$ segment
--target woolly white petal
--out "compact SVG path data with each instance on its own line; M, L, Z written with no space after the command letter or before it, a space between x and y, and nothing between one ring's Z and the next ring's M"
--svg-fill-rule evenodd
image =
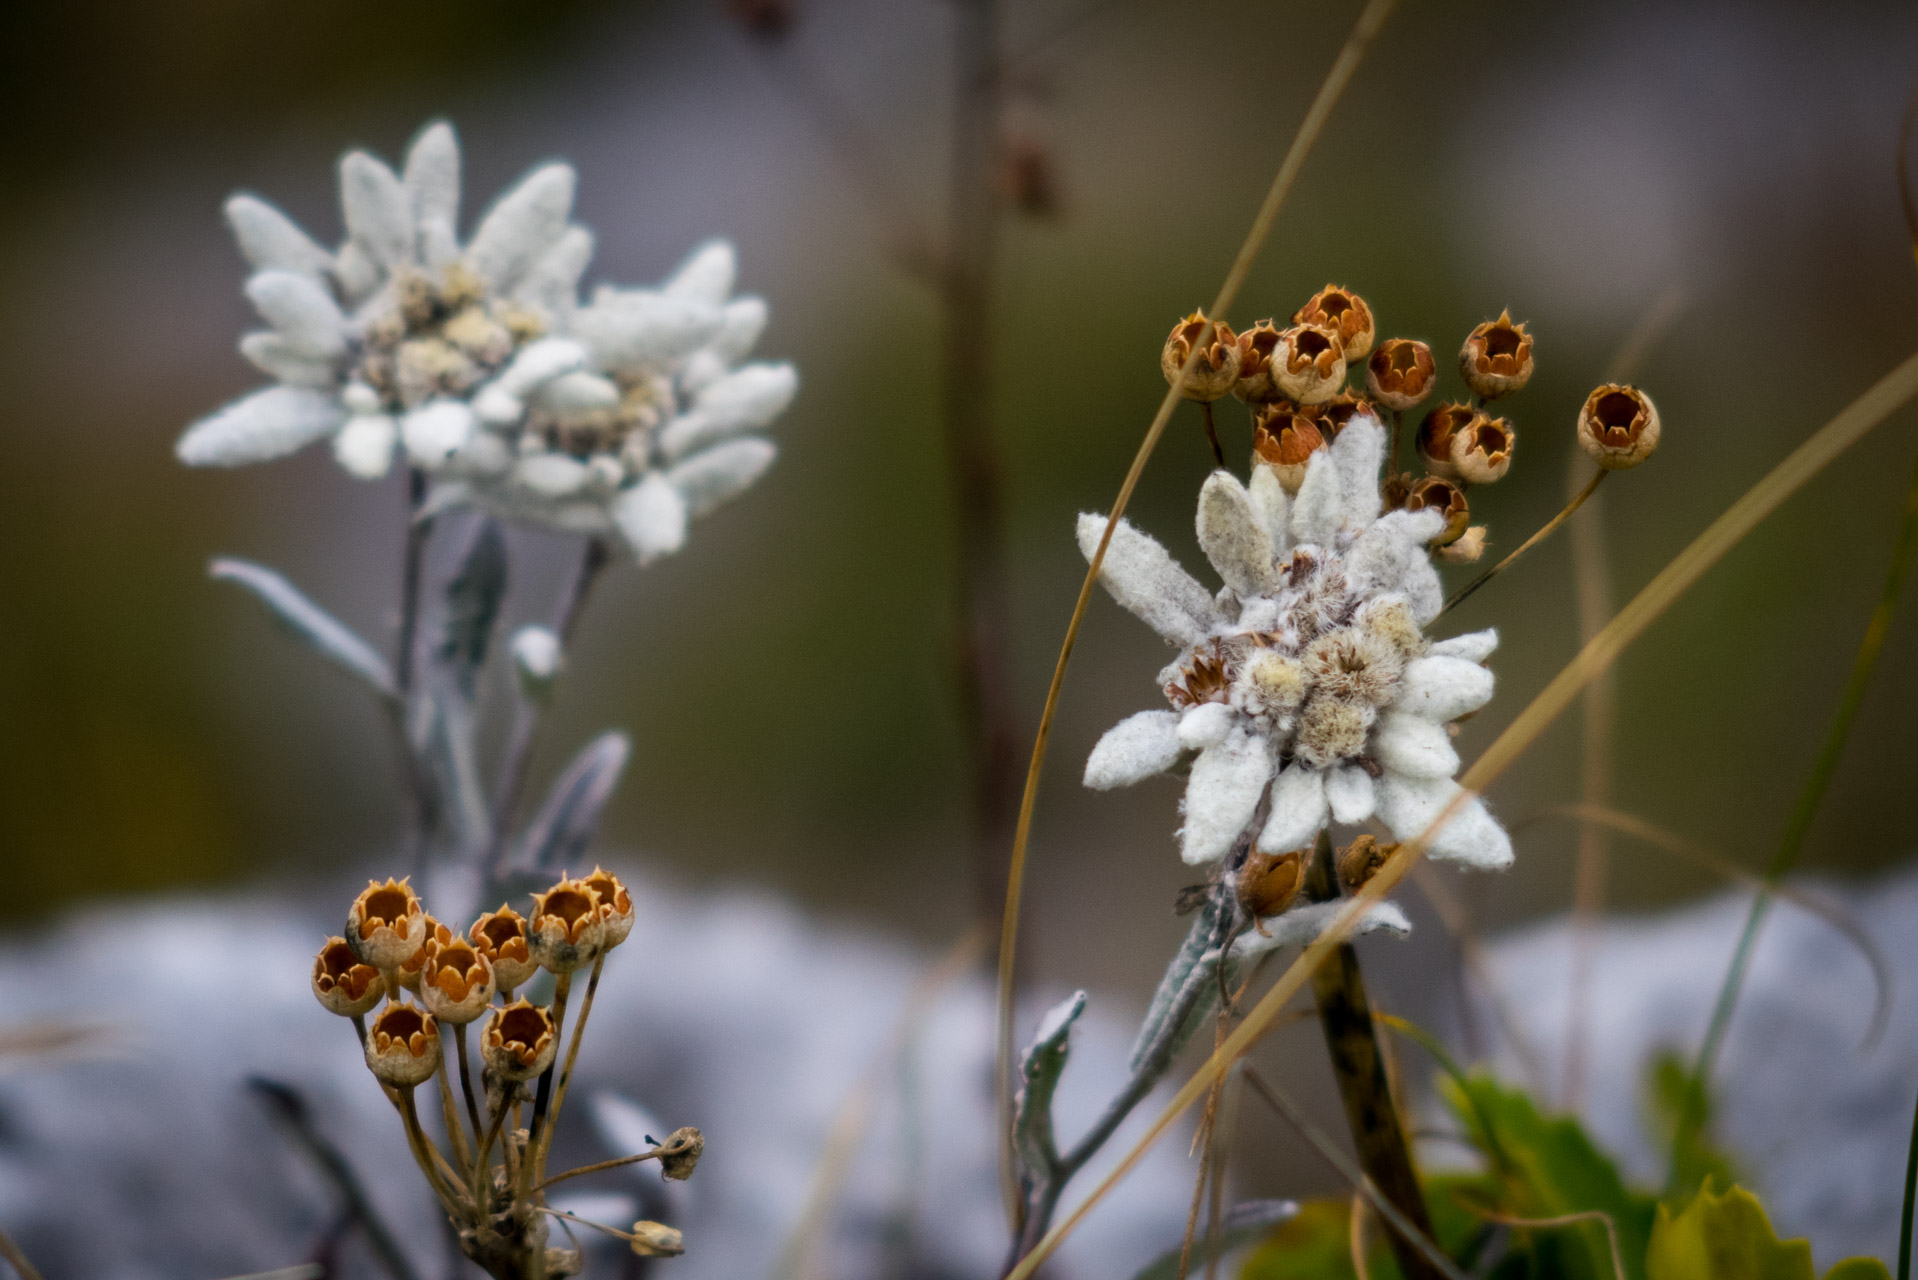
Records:
M1341 900L1299 905L1278 916L1260 921L1263 934L1256 928L1246 928L1233 942L1230 955L1234 961L1242 961L1283 946L1293 945L1304 946L1315 940L1330 921L1345 905ZM1383 931L1401 937L1409 935L1412 926L1401 908L1393 902L1377 902L1368 907L1353 932L1360 935Z
M1411 512L1398 510L1378 518L1356 539L1345 558L1346 575L1356 593L1369 596L1404 590L1409 570L1414 562L1428 561L1425 543L1442 530L1444 519L1442 513L1430 510Z
M1431 858L1456 861L1480 869L1504 869L1514 860L1509 838L1476 797L1470 797L1437 834L1429 848ZM1379 784L1379 816L1400 841L1418 837L1462 789L1450 778L1409 778L1388 771Z
M376 480L386 475L390 469L398 437L397 424L389 414L351 416L333 439L334 456L342 468L355 477L367 480Z
M1326 796L1332 818L1341 824L1355 825L1363 822L1372 816L1376 805L1376 790L1373 779L1361 767L1354 765L1338 765L1327 772L1325 783Z
M1371 753L1388 771L1420 778L1451 777L1459 767L1459 758L1450 741L1450 736L1442 726L1419 716L1389 712L1379 718L1371 739Z
M698 247L662 287L662 292L672 297L716 307L724 303L731 293L736 273L736 259L732 244L722 240L715 240Z
M707 349L729 366L743 359L757 342L768 320L768 307L762 299L755 297L743 297L728 302L723 309L721 327L709 342Z
M383 162L365 152L356 151L345 154L340 163L340 183L344 221L349 236L374 262L389 270L415 261L415 226L410 197L400 178Z
M497 477L508 471L515 461L515 454L505 440L494 431L482 429L475 431L463 446L448 459L447 470L466 476L477 478Z
M1328 809L1324 772L1295 763L1282 770L1272 784L1270 813L1258 839L1258 847L1265 852L1280 853L1310 845L1326 821Z
M420 226L432 221L449 229L457 226L461 189L461 154L453 127L445 121L438 121L426 127L417 137L408 151L402 179L414 217Z
M255 270L285 270L321 281L333 263L332 255L313 240L289 218L274 206L249 195L236 195L227 201L224 211L243 255Z
M178 441L175 452L180 461L190 466L235 466L268 460L290 454L335 430L346 415L336 396L309 388L275 387L254 393L195 423Z
M1342 523L1342 497L1338 472L1327 454L1322 450L1313 454L1308 463L1306 475L1293 502L1290 515L1290 532L1298 543L1330 546Z
M649 472L634 486L622 492L612 508L613 519L640 564L679 550L685 539L688 516L685 501L664 475L658 472Z
M1231 473L1221 468L1210 475L1201 488L1195 525L1200 546L1225 583L1242 598L1263 594L1272 590L1274 554L1269 534L1254 511L1246 487Z
M699 453L672 467L666 473L667 479L682 496L691 517L703 516L748 488L769 468L776 454L776 447L769 441L758 438L746 438L725 443Z
M1435 620L1444 609L1444 591L1439 576L1429 557L1421 551L1410 559L1407 565L1400 590L1404 595L1416 623L1423 628Z
M1186 864L1199 865L1224 857L1253 816L1271 770L1271 755L1265 739L1236 729L1222 742L1201 752L1193 763L1185 796L1181 854Z
M377 291L384 277L382 269L358 243L349 240L340 249L334 259L333 276L349 306L359 306Z
M478 426L472 408L464 402L450 399L436 399L408 413L401 422L401 437L413 464L431 470L444 465L448 458L466 444Z
M513 466L512 483L541 498L558 499L569 497L580 492L591 478L591 469L585 464L570 455L548 452L524 456Z
M1184 645L1196 642L1224 623L1210 593L1179 566L1159 543L1121 518L1101 563L1100 580L1115 601L1174 643ZM1106 516L1084 512L1078 519L1077 538L1082 553L1090 563L1106 526Z
M498 425L515 423L524 411L524 398L547 382L584 367L588 359L587 349L580 343L564 338L546 338L531 343L520 351L502 373L479 392L474 401L476 414L484 421Z
M525 271L564 234L574 198L576 175L569 165L554 162L535 170L498 200L481 221L468 248L467 259L473 270L499 290L510 293Z
M582 414L615 408L620 402L621 394L617 385L609 379L582 369L564 373L537 387L527 399L562 420Z
M1353 530L1363 530L1379 517L1380 500L1378 479L1384 455L1386 437L1383 425L1369 412L1355 413L1332 443L1329 452L1340 477L1344 525Z
M1146 777L1164 772L1177 763L1183 752L1178 732L1179 715L1169 710L1150 710L1134 714L1107 731L1095 746L1087 761L1083 779L1085 787L1102 790L1131 785Z
M714 441L769 425L790 403L797 391L797 373L791 364L754 363L745 366L709 384L695 398L691 408L665 425L658 438L662 455L669 461L686 455Z
M584 227L570 226L529 267L513 291L514 300L543 310L550 317L563 317L571 314L576 305L580 281L590 261L595 245L593 234Z
M655 292L640 290L614 290L598 289L591 304L575 312L570 331L591 348L597 366L609 372L646 373L682 358L710 340L723 323L723 313L716 308Z
M1459 658L1472 663L1482 662L1495 651L1498 643L1498 634L1494 627L1476 632L1468 633L1432 643L1429 655Z
M1255 464L1247 491L1253 508L1264 526L1276 555L1284 555L1290 548L1289 518L1290 499L1280 482L1276 471L1270 467Z
M334 361L317 359L300 353L277 332L256 332L242 336L240 349L244 357L257 368L287 385L317 388L331 388L340 380Z
M317 360L338 360L347 350L344 315L325 289L311 277L284 270L267 270L256 273L246 282L246 293L262 316L272 325L291 352Z
M1224 703L1208 702L1188 709L1179 716L1178 737L1183 747L1195 751L1211 747L1224 740L1233 726L1235 717L1231 708Z
M1482 665L1462 658L1440 654L1416 659L1406 666L1393 707L1394 711L1408 712L1442 723L1477 710L1490 700L1494 689L1494 674Z

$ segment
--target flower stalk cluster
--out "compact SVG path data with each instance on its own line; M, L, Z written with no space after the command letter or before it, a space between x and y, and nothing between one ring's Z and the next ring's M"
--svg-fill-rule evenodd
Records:
M579 1273L579 1250L549 1246L547 1219L560 1215L545 1205L545 1188L560 1180L654 1158L667 1178L689 1178L704 1146L698 1129L682 1128L646 1152L550 1176L546 1165L607 954L630 935L637 917L630 893L615 875L597 867L585 877L562 876L521 914L507 905L483 914L461 935L431 916L407 879L370 882L348 909L344 935L328 939L315 958L311 985L323 1008L353 1021L368 1065L400 1116L414 1160L450 1220L465 1255L500 1280L535 1280ZM684 1252L676 1229L641 1221L628 1231L586 1223L624 1239L643 1257ZM422 1123L414 1091L437 1080L444 1142L434 1140ZM590 972L563 1058L560 1053L575 974ZM516 994L542 970L555 978L547 1004ZM478 1092L468 1046L467 1027L478 1022Z

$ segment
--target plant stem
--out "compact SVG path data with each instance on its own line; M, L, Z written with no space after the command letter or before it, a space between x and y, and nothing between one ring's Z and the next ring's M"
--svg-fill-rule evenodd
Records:
M466 1038L466 1024L460 1024L454 1029L458 1071L467 1114L476 1143L484 1128L471 1081Z
M454 1154L456 1165L463 1167L471 1162L472 1152L460 1121L447 1068L450 1064L442 1058L441 1070L436 1073L443 1114L443 1119ZM473 1136L477 1142L477 1130Z
M1341 942L1313 974L1312 983L1330 1059L1362 1170L1385 1198L1427 1238L1432 1229L1399 1116L1392 1097L1355 948ZM1332 901L1338 896L1330 834L1322 829L1307 877L1305 891L1313 901ZM1396 1230L1388 1236L1402 1272L1410 1280L1422 1280L1439 1275L1418 1245Z
M1201 401L1200 405L1205 434L1217 467L1223 469L1226 465L1224 453L1216 429L1213 406L1211 401Z
M0 1229L0 1254L15 1270L21 1280L43 1280L42 1276L8 1234Z
M399 624L395 643L394 678L395 695L388 707L399 755L403 786L410 808L408 828L409 859L415 879L424 886L428 838L433 820L433 806L428 796L426 774L414 746L408 722L417 663L417 641L425 550L431 535L433 520L419 518L426 493L427 478L420 468L408 469L407 520L404 541Z
M489 882L497 877L524 784L541 716L541 706L523 695L517 699L515 719L497 777L487 845L481 865ZM594 582L610 559L610 550L601 538L587 538L577 572L568 584L555 609L553 628L560 640L562 653L567 651L579 617Z
M1915 1113L1910 1139L1902 1205L1900 1236L1898 1251L1898 1280L1911 1280L1911 1259L1914 1219L1914 1197L1918 1190L1918 1113Z
M571 1038L558 1081L534 1173L536 1179L543 1178L553 1132L560 1118L587 1020L590 1015L603 968L606 952L602 949L596 958L590 975L587 989L574 1025Z
M394 1104L400 1113L408 1141L416 1161L429 1185L440 1199L449 1217L462 1217L465 1209L451 1183L439 1167L444 1161L444 1157L425 1136L419 1119L412 1085L392 1089Z
M1765 883L1752 902L1698 1054L1674 1136L1672 1177L1678 1176L1679 1155L1703 1127L1707 1084L1740 994L1752 952L1777 885L1797 861L1867 692L1918 542L1918 468L1914 470L1907 492L1904 512L1877 605L1866 628L1823 741L1786 822L1777 847L1764 871Z
M539 1078L527 1143L521 1155L520 1192L524 1197L539 1177L537 1154L542 1148L552 1084L557 1063L549 1065ZM572 976L571 971L557 974L554 997L550 1007L556 1040L565 1036L564 1018Z
M1440 614L1448 612L1468 598L1495 576L1515 562L1527 551L1544 540L1584 504L1610 472L1603 469L1596 469L1590 481L1574 495L1563 509L1516 549L1465 586L1444 604Z

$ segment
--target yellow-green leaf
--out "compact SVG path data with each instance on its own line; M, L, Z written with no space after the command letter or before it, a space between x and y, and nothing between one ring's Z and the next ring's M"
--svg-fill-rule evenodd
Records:
M1659 1205L1646 1258L1646 1280L1816 1280L1809 1242L1803 1239L1779 1241L1760 1202L1749 1192L1737 1187L1716 1196L1708 1184L1683 1212L1674 1217L1666 1206ZM1845 1280L1860 1280L1870 1272L1855 1273Z

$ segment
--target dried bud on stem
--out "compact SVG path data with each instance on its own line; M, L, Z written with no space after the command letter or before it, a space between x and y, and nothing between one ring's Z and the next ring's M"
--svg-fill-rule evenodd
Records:
M1272 377L1271 362L1280 340L1281 331L1269 319L1259 321L1239 335L1240 364L1238 376L1231 393L1242 401L1255 404L1269 402L1281 396Z
M1496 320L1483 323L1472 330L1460 352L1461 372L1474 394L1489 400L1524 388L1534 371L1533 341L1522 323L1514 323L1506 310Z
M683 1181L691 1177L703 1152L704 1141L702 1132L696 1127L687 1126L674 1130L659 1147L659 1158L664 1176L669 1179Z
M606 921L600 910L599 894L583 880L563 878L545 892L534 896L534 911L528 926L529 948L535 963L557 975L571 972L589 965L604 948L606 936Z
M1487 527L1483 525L1469 526L1457 540L1447 545L1435 548L1434 556L1445 563L1460 564L1475 563L1482 557L1487 545Z
M1295 900L1303 884L1305 850L1297 850L1275 855L1254 850L1237 873L1236 891L1239 904L1247 916L1255 920L1282 914Z
M1254 464L1272 467L1287 493L1297 493L1303 482L1311 455L1327 447L1327 441L1316 423L1294 403L1279 400L1261 412L1254 433Z
M1369 306L1357 295L1346 289L1328 284L1310 299L1293 317L1293 324L1318 326L1336 332L1345 361L1354 362L1364 359L1372 350L1376 334L1374 318Z
M1396 338L1382 343L1372 354L1366 366L1366 380L1369 393L1386 407L1396 411L1410 410L1430 396L1436 386L1436 364L1429 346L1419 340Z
M1504 476L1510 467L1516 438L1514 430L1505 419L1488 417L1481 412L1461 429L1452 432L1449 449L1453 471L1457 477L1471 484L1488 484Z
M1351 392L1344 392L1312 408L1312 414L1321 431L1328 441L1336 439L1353 417L1361 413L1376 415L1376 408L1367 398Z
M312 987L317 999L328 1011L343 1016L360 1016L371 1010L381 998L385 990L378 969L361 961L343 937L331 937L322 947L315 958L312 976Z
M1301 404L1314 404L1330 399L1344 389L1346 363L1337 331L1329 327L1301 324L1284 331L1272 359L1272 377L1281 391Z
M1479 415L1474 406L1461 402L1447 402L1428 412L1422 421L1416 435L1416 447L1419 459L1431 474L1450 479L1458 478L1451 452L1453 438Z
M1168 384L1178 386L1183 398L1210 402L1231 392L1239 374L1240 356L1237 338L1229 326L1221 322L1214 327L1185 381L1180 381L1181 372L1208 324L1202 309L1191 314L1174 326L1162 350L1161 367Z
M411 958L398 966L397 976L400 987L417 994L420 990L421 974L427 959L427 950L435 941L450 942L454 936L449 929L428 912L425 917L425 943Z
M1380 845L1374 836L1363 833L1337 854L1335 864L1339 879L1346 888L1355 891L1367 883L1390 856L1399 848L1399 844Z
M430 1079L440 1066L442 1054L440 1033L433 1015L408 1002L391 1002L384 1007L369 1027L365 1048L365 1057L369 1069L384 1083L398 1087L411 1087Z
M421 1001L437 1019L448 1024L461 1025L474 1021L486 1010L496 990L494 970L490 962L467 941L450 939L444 942L434 938L424 948L425 959L420 984Z
M1637 388L1618 384L1605 384L1591 392L1580 412L1577 427L1578 443L1600 467L1609 470L1629 469L1646 460L1658 447L1661 420L1651 399Z
M557 1037L554 1023L547 1009L522 998L511 1003L494 1009L488 1017L481 1034L481 1055L486 1069L503 1081L523 1082L541 1074L553 1063L557 1048Z
M1424 477L1414 484L1406 500L1405 509L1412 511L1435 509L1447 514L1447 526L1430 542L1433 547L1445 547L1463 537L1469 525L1470 511L1465 495L1458 485L1443 477L1434 475Z
M370 880L367 888L356 897L349 911L344 937L358 956L368 964L383 971L395 970L418 955L427 937L427 916L420 901L407 880L387 880L384 884Z
M600 912L605 926L605 946L608 950L622 943L631 933L635 919L635 910L630 894L618 877L596 865L594 871L584 878L584 883L598 895Z
M469 930L468 938L475 950L491 963L498 988L509 993L533 977L538 967L531 957L526 920L505 903L498 910L482 914Z
M682 1232L654 1221L642 1220L634 1223L630 1242L633 1252L643 1257L672 1257L682 1255L685 1251Z

